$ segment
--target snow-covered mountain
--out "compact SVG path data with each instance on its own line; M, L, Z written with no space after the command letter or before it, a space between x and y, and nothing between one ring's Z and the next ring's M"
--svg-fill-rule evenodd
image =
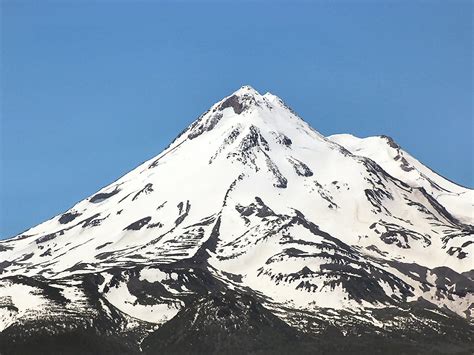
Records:
M447 351L469 349L473 328L474 191L451 182L433 172L385 136L360 139L349 135L321 136L277 97L269 93L262 95L247 85L215 104L188 127L163 152L61 214L0 244L0 352L30 352L33 344L48 344L49 352L84 348L85 344L100 352L229 352L288 351L312 352L317 344L323 352L343 352L355 346L362 351L376 344L387 349L430 351L437 341ZM329 333L338 339L334 344L326 341ZM222 343L221 337L232 339L231 343Z

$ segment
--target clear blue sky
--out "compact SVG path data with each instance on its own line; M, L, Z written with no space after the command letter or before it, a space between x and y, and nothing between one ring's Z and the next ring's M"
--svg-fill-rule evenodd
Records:
M473 89L472 26L473 6L471 1L389 1L382 5L377 1L266 2L262 1L209 2L95 1L1 1L1 95L1 191L0 238L15 234L63 211L145 160L157 154L186 126L216 101L247 83L262 92L270 91L281 97L315 128L325 135L348 132L360 136L388 134L416 157L441 174L463 185L474 186L473 157Z

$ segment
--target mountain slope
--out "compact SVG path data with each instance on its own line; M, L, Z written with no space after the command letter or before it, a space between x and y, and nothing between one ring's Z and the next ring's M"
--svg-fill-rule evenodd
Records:
M343 146L354 154L363 156L372 159L391 175L415 187L422 187L441 204L454 216L460 220L470 224L473 218L474 204L474 191L456 184L437 174L417 160L404 150L389 137L385 136L370 137L361 139L349 134L337 134L327 138Z
M155 341L190 317L190 309L202 303L213 309L220 298L231 310L249 306L259 310L243 318L237 317L231 327L242 327L252 335L247 339L248 351L258 351L268 339L264 337L257 347L249 340L288 326L288 336L299 339L310 333L309 345L330 324L344 334L354 332L362 334L387 334L403 327L408 335L418 329L422 337L447 326L450 346L463 348L472 337L473 297L472 265L473 239L472 213L464 212L466 197L472 193L426 171L423 166L404 152L402 158L378 159L377 149L361 148L347 137L324 137L302 120L278 98L271 94L261 95L247 85L215 104L187 128L166 150L63 213L0 244L0 329L18 344L16 329L44 327L44 323L50 324L49 334L61 334L65 331L51 323L70 323L69 331L91 330L93 336L102 336L112 329L131 341L120 345L132 350L152 351L163 341ZM198 339L199 330L189 325L189 332L174 342L186 349L182 339ZM218 321L205 312L208 325L219 328ZM413 166L419 178L403 174ZM449 200L436 193L442 189L450 193ZM87 327L77 319L91 319ZM218 329L224 334L229 326Z

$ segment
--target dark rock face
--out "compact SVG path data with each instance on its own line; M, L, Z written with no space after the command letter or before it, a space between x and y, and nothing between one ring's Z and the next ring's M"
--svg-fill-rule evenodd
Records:
M240 114L244 111L245 107L240 101L239 97L236 95L232 95L220 105L220 110L223 110L227 108L232 107L232 108L236 114Z
M193 128L193 129L188 136L189 139L194 139L201 135L204 132L212 130L218 123L222 117L222 113L215 113L205 121L201 122L200 124Z
M50 233L52 234L48 234L41 237L36 240L36 244L38 244L46 242L55 239L57 235L57 233Z
M209 164L213 164L212 163L221 152L228 147L234 142L235 142L241 133L241 128L239 127L235 127L228 135L224 140L222 144L216 152L210 159Z
M132 201L134 201L142 194L149 194L154 191L152 186L154 185L152 183L148 183L139 191L138 191L132 199Z
M287 147L291 147L292 143L292 140L287 136L282 133L272 132L274 134L276 142L282 145Z
M270 148L267 140L256 126L251 125L249 128L249 132L243 137L239 144L237 149L228 153L227 158L232 158L245 165L252 167L255 171L259 171L260 167L256 164L258 156L262 156L265 160L268 171L271 172L275 179L274 186L281 188L286 188L287 184L287 180L281 173L278 167L271 159L267 152L269 152Z
M246 152L251 150L254 148L261 147L264 151L269 151L269 147L268 142L263 136L260 131L256 126L251 125L249 129L249 133L243 138L239 146L239 152Z
M300 161L295 158L289 157L288 160L290 162L294 169L296 174L300 176L306 177L310 177L314 175L311 169L304 163Z
M381 221L370 226L377 234L380 234L380 239L387 244L394 244L400 248L405 249L411 248L414 243L419 244L425 247L429 246L431 243L430 236L419 233L400 226L395 224L385 222L381 220Z
M59 222L62 224L66 224L72 221L76 218L82 214L77 212L72 211L64 214L59 218Z
M136 221L124 228L124 230L139 230L144 226L150 222L151 218L152 217L148 216Z
M287 186L288 180L283 176L278 167L270 158L267 154L265 154L266 158L266 162L268 170L273 174L275 181L272 185L278 188L286 188Z
M179 213L179 217L176 219L175 224L177 226L183 222L188 215L191 208L191 205L189 201L190 200L186 201L186 205L182 202L179 203L177 207L178 207Z
M83 223L82 228L91 227L93 227L101 225L103 221L109 217L109 215L106 216L102 218L98 218L99 213L97 216L92 216L94 217L90 218Z
M116 189L110 192L99 193L90 198L90 202L93 203L98 203L103 201L111 197L120 192L120 189L116 188Z
M102 249L103 248L108 245L112 244L112 242L107 242L103 244L102 244L97 247L96 246L96 250Z
M243 206L239 205L236 206L236 210L240 213L241 217L248 223L249 222L247 217L254 215L263 219L264 221L266 217L273 216L277 215L263 202L261 198L255 196L256 203L253 203L247 206Z
M396 143L395 142L392 137L390 137L386 135L381 135L380 138L382 138L386 140L388 145L393 148L398 150L399 148L400 150L400 146Z

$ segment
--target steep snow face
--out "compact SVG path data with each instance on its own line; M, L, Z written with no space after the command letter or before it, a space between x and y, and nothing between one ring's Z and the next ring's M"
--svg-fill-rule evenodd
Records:
M271 94L261 95L247 85L215 104L187 128L165 151L66 211L12 239L0 242L0 272L2 276L21 275L58 279L70 278L78 274L99 273L110 268L161 265L187 261L200 268L209 269L231 287L252 289L280 304L301 309L379 307L433 295L441 286L406 271L409 265L418 265L426 273L438 267L449 267L463 285L467 278L460 274L472 269L474 240L471 214L464 212L464 196L472 195L472 190L463 189L442 179L389 142L386 155L391 147L400 154L390 159L364 154L377 148L356 149L345 136L325 138L300 118L277 97ZM181 303L168 301L151 306L144 304L128 292L125 279L102 292L105 298L122 312L142 320L160 323L177 313ZM449 294L459 287L451 276L452 287L438 294L443 305L466 317L470 317L465 297L459 302ZM463 218L454 218L444 204L447 200L453 212ZM140 277L149 279L145 271Z

